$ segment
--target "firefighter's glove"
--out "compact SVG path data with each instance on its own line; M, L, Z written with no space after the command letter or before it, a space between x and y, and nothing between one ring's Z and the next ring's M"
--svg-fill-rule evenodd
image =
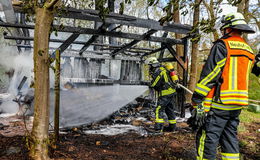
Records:
M205 122L206 115L203 105L199 104L195 109L196 113L195 124L196 125L199 127L203 126L203 125Z
M191 112L191 116L188 120L187 122L191 128L195 131L199 128L204 125L206 117L206 114L203 106L201 105L203 104L198 104L200 105L192 106L194 107Z

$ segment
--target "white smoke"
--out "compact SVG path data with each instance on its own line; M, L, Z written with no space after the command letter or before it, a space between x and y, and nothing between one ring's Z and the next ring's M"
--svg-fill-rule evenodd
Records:
M1 105L0 110L1 110L8 113L13 113L17 112L18 108L18 104L12 101L17 95L18 93L18 87L20 83L24 76L28 77L25 83L21 89L21 91L23 94L27 93L33 77L33 56L32 52L26 52L18 53L17 48L8 46L9 47L3 47L0 51L1 58L0 61L0 65L4 67L7 71L11 70L15 70L12 78L9 83L8 89L8 93L11 95L7 99L3 100L3 102Z
M18 87L22 80L25 75L27 79L20 91L23 95L27 94L27 92L31 89L30 86L33 81L33 75L34 77L33 68L33 50L19 53L18 52L16 47L7 46L9 47L3 47L0 51L1 58L0 61L0 65L4 67L7 71L12 70L14 70L14 74L8 85L8 94L10 94L9 98L4 100L0 107L0 112L1 110L8 113L15 113L18 111L18 107L17 103L12 101L18 94ZM52 69L49 70L50 74L50 88L54 88L54 73Z

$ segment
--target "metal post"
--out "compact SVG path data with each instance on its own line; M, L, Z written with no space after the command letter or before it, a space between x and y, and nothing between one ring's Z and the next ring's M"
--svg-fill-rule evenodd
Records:
M59 138L59 117L60 101L60 52L58 48L56 51L56 56L54 57L56 57L55 61L56 59L55 68L55 88L54 86L55 94L55 99L54 122L54 139L56 143Z

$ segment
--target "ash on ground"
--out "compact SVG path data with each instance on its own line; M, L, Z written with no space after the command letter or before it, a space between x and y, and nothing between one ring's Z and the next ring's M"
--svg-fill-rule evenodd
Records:
M142 136L146 136L152 134L154 125L155 117L154 113L156 105L152 98L149 96L142 96L137 98L132 102L118 110L108 117L98 122L86 125L63 128L62 131L67 132L76 132L88 134L114 135L126 133L136 133ZM189 112L184 118L176 117L177 122L185 122L190 115ZM188 128L183 128L183 130L190 131ZM180 114L176 112L176 116Z

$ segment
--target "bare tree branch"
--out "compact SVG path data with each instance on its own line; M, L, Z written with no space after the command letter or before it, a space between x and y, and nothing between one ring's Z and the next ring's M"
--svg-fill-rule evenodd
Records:
M216 17L217 14L214 13L214 1L212 0L209 1L211 2L207 3L206 0L202 0L203 3L207 10L207 12L211 22L210 21L211 25L215 25ZM211 26L213 30L212 33L214 37L214 41L216 41L219 37L219 36L216 30L213 28L215 26Z
M210 7L208 3L204 0L202 0L203 3L207 10L208 15L210 16L209 10L210 12Z
M52 8L55 4L58 4L56 3L60 0L52 0L52 1L46 4L46 8L48 9Z
M259 29L260 29L260 22L257 17L252 15L251 13L250 15L255 21L255 22Z

